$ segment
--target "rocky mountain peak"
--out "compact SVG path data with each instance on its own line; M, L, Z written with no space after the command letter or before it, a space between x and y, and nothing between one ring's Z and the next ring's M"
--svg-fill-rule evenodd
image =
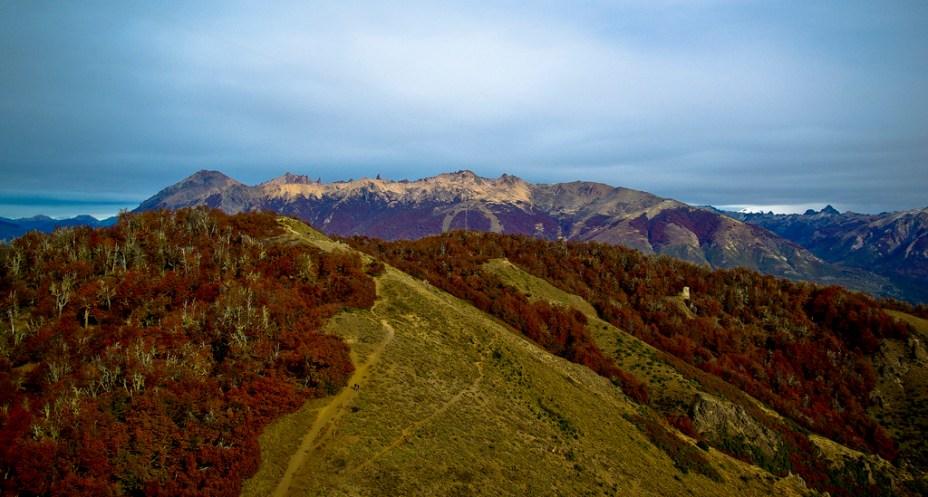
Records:
M443 176L458 177L464 179L476 179L480 177L472 171L467 169L463 169L455 172L445 174L439 176Z
M162 208L177 208L198 205L206 205L210 207L222 207L226 210L244 210L245 203L239 199L230 204L222 198L232 191L247 191L250 187L218 171L208 170L201 170L181 181L164 189L154 196L142 203L137 209L141 211Z
M323 183L290 173L257 186L247 186L215 171L201 171L145 201L139 210L205 205L232 213L256 210L269 210L305 220L327 233L343 236L362 235L386 239L414 239L456 229L466 229L529 235L543 238L612 243L717 267L744 267L786 277L828 281L871 292L894 286L872 275L861 276L842 268L830 267L797 245L760 228L739 223L712 212L702 210L649 193L592 182L533 184L506 173L495 179L482 177L466 169L412 181L368 179ZM832 216L819 214L811 219Z
M469 170L459 170L459 171L448 173L443 173L436 176L425 178L414 183L453 185L470 185L476 183L482 183L488 180L480 176Z
M307 176L294 174L288 172L283 175L266 182L261 185L278 185L301 184L314 184L317 182Z
M186 187L199 186L211 187L209 186L222 187L237 184L243 184L218 171L212 170L200 170L194 174L174 186L182 186Z

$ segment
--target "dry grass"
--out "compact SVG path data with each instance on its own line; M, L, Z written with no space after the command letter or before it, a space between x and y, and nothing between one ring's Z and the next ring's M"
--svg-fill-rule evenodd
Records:
M545 280L537 277L526 272L514 265L506 259L494 259L483 265L484 269L498 276L507 284L515 288L532 300L543 300L572 307L582 312L588 316L596 316L596 309L584 299L576 295L568 293L556 287Z
M381 340L386 326L396 331L377 362L369 367L364 386L328 424L293 479L289 495L763 495L796 493L796 482L779 481L762 472L711 449L709 456L725 480L721 484L694 473L684 474L623 416L639 410L614 385L585 368L554 357L473 307L389 267L378 279L378 302L373 310L355 310L341 315L329 324L328 331L345 337L362 363ZM247 485L243 495L268 495L304 433L311 428L317 409L333 398L311 401L302 410L272 425L262 436L263 460L260 472Z
M267 427L259 438L261 449L261 465L259 471L250 479L245 481L242 490L241 496L271 496L283 475L291 457L297 450L300 444L301 438L307 427L312 425L318 411L329 399L324 398L308 401L296 412L278 419Z
M928 360L925 355L928 344L928 320L897 311L885 311L896 319L911 325L915 332L908 340L886 340L874 360L877 379L878 403L870 410L896 441L901 457L924 470L928 469ZM924 487L928 488L927 480Z
M892 310L885 310L885 312L896 319L907 323L911 325L921 337L922 340L928 339L928 319L920 318L904 312Z
M545 280L527 273L504 259L496 259L485 264L484 268L499 276L505 283L514 287L532 299L539 299L572 307L584 313L588 319L588 329L599 347L623 369L630 372L647 384L651 393L652 401L668 410L686 411L698 390L694 384L685 378L673 367L657 359L658 351L648 344L599 318L593 306L583 298L555 287Z
M325 251L342 250L348 251L352 250L349 246L343 243L334 241L330 239L320 232L306 224L292 218L282 217L277 219L286 232L284 236L296 241L317 247Z

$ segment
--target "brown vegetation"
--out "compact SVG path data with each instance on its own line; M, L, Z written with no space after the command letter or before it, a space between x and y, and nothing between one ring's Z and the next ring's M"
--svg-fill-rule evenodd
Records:
M350 239L353 244L494 314L553 351L564 350L553 335L534 336L531 315L545 316L527 304L516 305L522 298L492 275L481 272L480 266L490 260L505 257L525 270L591 302L601 317L667 353L667 360L680 361L680 371L691 378L714 384L716 393L744 391L762 400L800 426L785 424L764 414L735 394L725 396L737 400L778 433L786 445L784 456L770 461L753 461L750 450L737 454L780 474L799 473L814 487L840 496L873 489L832 472L802 430L809 429L857 449L873 452L891 460L897 455L894 443L867 411L875 379L870 358L883 339L905 337L910 329L889 317L872 298L840 289L786 281L740 269L713 271L666 258L649 256L628 249L595 243L553 243L522 237L466 232L455 232L418 241L383 242L359 238ZM687 309L665 304L667 296L679 294L685 286L692 290ZM671 421L685 430L688 424L673 412L667 414ZM601 365L598 353L592 369L606 372L610 366Z
M307 398L330 394L342 386L353 370L347 345L339 338L314 332L327 318L345 306L366 307L373 303L375 285L362 271L359 257L326 253L266 240L280 231L275 216L267 214L228 215L199 209L121 215L117 226L107 229L67 228L46 236L33 232L0 247L0 306L4 315L0 348L0 491L36 495L238 495L242 479L257 471L259 457L257 435L269 421L302 405Z
M466 232L459 232L459 237L433 237L414 242L396 242L390 243L368 238L351 238L353 245L387 261L391 264L417 277L424 278L455 296L472 302L477 308L498 318L516 329L551 353L587 367L618 384L627 395L642 403L648 403L647 387L630 373L621 369L601 351L586 329L587 319L583 313L573 308L554 305L545 301L531 301L516 289L505 284L493 274L479 267L490 259L470 252L466 241L470 236L479 237Z

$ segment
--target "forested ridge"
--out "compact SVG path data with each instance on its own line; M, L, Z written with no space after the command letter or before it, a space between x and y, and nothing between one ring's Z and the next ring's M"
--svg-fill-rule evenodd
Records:
M738 403L777 432L784 445L772 461L742 447L728 446L721 449L780 474L799 473L811 487L838 495L889 491L857 474L838 474L808 440L807 429L857 449L893 460L898 456L894 443L877 421L867 414L875 379L871 357L885 338L906 338L910 328L892 319L881 309L884 305L919 314L925 312L897 302L879 302L863 294L774 278L745 270L711 270L664 257L646 255L625 248L596 243L548 242L526 237L470 232L455 232L415 241L386 242L358 237L348 240L355 246L467 300L480 309L496 315L554 353L583 364L619 382L625 392L640 402L648 403L648 388L605 357L582 328L586 321L578 312L539 302L533 303L481 267L485 262L504 257L525 270L591 302L600 317L662 350L664 360L708 389ZM783 424L742 399L739 389L767 403L792 421ZM696 436L685 411L665 410L666 419L691 436ZM686 308L670 304L667 297L680 295L685 286L691 295Z
M238 495L242 480L255 472L259 463L258 433L273 419L302 405L309 398L331 394L344 385L353 370L348 347L340 338L314 331L344 306L369 307L376 292L357 255L330 253L283 243L275 216L268 214L225 215L217 211L196 209L121 215L116 226L108 229L65 228L48 235L32 232L0 247L0 410L0 494L39 495Z
M671 259L598 243L549 242L520 236L458 231L414 241L387 242L357 236L346 241L375 258L367 262L352 251L323 252L289 237L273 214L227 215L207 208L122 214L113 228L65 228L48 235L32 232L0 248L0 495L236 495L261 462L257 436L271 421L302 406L307 399L329 395L343 387L353 371L348 345L335 335L318 333L321 325L344 308L371 308L377 295L372 277L387 263L467 301L515 329L549 352L587 367L608 379L641 406L637 415L625 416L684 472L693 471L723 482L703 451L712 446L780 476L799 473L811 488L837 495L919 493L919 489L897 489L889 478L872 473L864 460L836 468L810 440L813 432L892 461L898 457L895 443L868 413L876 379L872 358L884 340L906 338L913 330L887 316L888 307L924 317L927 310L829 287L787 281L744 270L711 270ZM500 258L592 304L597 316L662 351L653 358L669 365L701 389L738 405L778 437L775 453L761 453L741 439L707 439L693 429L692 413L679 405L655 403L656 384L618 365L607 343L596 343L586 314L571 307L531 298L488 269L486 263ZM778 420L743 395L756 397L787 418ZM699 441L702 450L674 435L671 425Z

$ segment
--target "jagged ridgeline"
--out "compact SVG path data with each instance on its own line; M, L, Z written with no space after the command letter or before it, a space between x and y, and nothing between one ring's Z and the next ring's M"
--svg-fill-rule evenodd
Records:
M412 181L365 179L326 183L290 173L256 186L248 186L216 171L201 171L165 189L139 205L139 210L209 206L230 213L267 210L300 219L331 236L359 235L388 240L415 239L457 229L528 235L547 240L596 241L669 256L717 268L745 267L780 277L842 286L876 295L922 302L916 281L899 288L885 275L869 273L871 264L845 266L827 263L795 243L762 228L734 220L728 216L641 191L589 182L534 184L506 174L496 179L484 178L465 170ZM912 229L912 250L903 247L906 257L894 265L926 268L925 230ZM902 231L888 236L905 238Z
M364 273L359 256L294 246L275 239L282 230L273 214L229 215L201 209L121 215L116 226L108 229L65 228L48 235L33 232L0 247L0 308L3 312L0 347L0 495L237 495L244 479L255 472L259 464L258 434L270 421L301 406L309 398L329 395L342 388L353 370L348 346L338 337L316 331L329 317L347 306L370 307L374 298L374 281Z

